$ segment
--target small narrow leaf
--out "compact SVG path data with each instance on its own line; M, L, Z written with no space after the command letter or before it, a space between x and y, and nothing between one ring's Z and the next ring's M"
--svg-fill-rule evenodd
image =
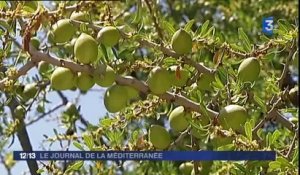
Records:
M202 25L200 34L199 35L200 37L206 33L209 23L209 20L208 20Z
M92 149L94 145L94 144L93 140L92 135L88 135L87 134L83 135L83 137L85 144L89 147L87 148Z
M242 40L243 44L245 50L246 49L247 52L251 52L252 48L251 47L250 41L248 37L244 32L242 28L239 28L238 31L239 39Z
M274 130L276 131L272 134L272 138L271 142L272 146L274 144L277 139L278 141L279 136L280 138L281 132L278 130Z
M84 151L84 149L80 143L76 141L75 142L74 140L73 145L82 151Z
M193 19L191 20L185 25L184 30L188 32L191 32L191 28L195 22L195 20Z
M77 171L83 166L84 162L85 161L79 161L73 164L68 167L65 173L67 173L71 171Z
M245 133L247 137L251 142L252 140L252 130L250 122L246 122L245 125Z
M172 25L172 24L165 20L162 22L163 29L164 28L171 36L175 33L175 29Z

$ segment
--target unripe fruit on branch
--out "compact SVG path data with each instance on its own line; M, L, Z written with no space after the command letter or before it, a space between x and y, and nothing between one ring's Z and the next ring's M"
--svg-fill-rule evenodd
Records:
M32 37L30 40L30 44L36 49L38 50L40 45L40 42L38 38L36 37Z
M71 70L67 68L61 67L57 67L53 72L50 79L51 87L56 90L63 90L72 89L76 84L77 79L77 75Z
M299 99L298 86L293 87L295 88L290 89L289 94L288 96L290 101L291 101L294 106L299 106Z
M171 85L171 78L169 73L166 69L158 67L156 67L152 69L149 75L147 83L148 83L149 89L150 89L152 93L159 95L164 93L170 89Z
M72 41L64 45L65 50L68 55L70 55L74 54L74 46L77 39L78 38L74 38L71 40Z
M107 47L112 47L118 43L121 36L120 33L116 27L108 26L103 28L99 31L99 32L97 36L98 39L100 43L106 46Z
M216 81L215 80L215 78L214 74L205 73L201 73L198 80L197 79L197 83L198 89L202 90L211 91L212 89L212 85L211 87L212 82Z
M89 21L89 17L88 13L84 12L79 12L73 11L70 17L71 20L74 20L86 22Z
M51 68L51 65L48 63L44 61L40 61L42 62L39 62L38 66L38 70L41 75L45 75Z
M169 118L170 126L175 132L180 132L186 130L189 125L189 119L190 121L192 117L191 113L185 111L183 106L178 106L180 107L175 108L170 114Z
M35 97L36 94L38 90L37 84L35 83L29 83L31 84L26 84L23 91L23 95L22 96L25 101L26 101L34 97Z
M176 53L181 55L184 54L190 53L192 49L192 38L188 32L187 33L184 29L180 29L174 33L172 37L171 44L172 48Z
M56 43L64 43L71 40L75 33L76 33L76 29L75 26L72 25L69 19L62 19L58 21L56 22L58 23L53 24L52 29L53 37L53 41Z
M189 71L183 68L180 68L178 72L177 68L178 70L178 66L171 66L170 69L171 73L171 77L172 77L171 81L174 86L181 87L185 86L187 82L190 77L190 75Z
M92 76L86 73L80 72L78 74L77 82L77 86L80 90L85 91L86 91L93 87L95 83Z
M159 125L151 125L150 129L149 130L149 141L152 143L155 148L160 149L162 150L167 148L171 143L171 139L170 135L167 130L163 127Z
M115 81L116 77L116 73L114 71L110 66L106 65L100 65L95 71L93 74L93 77L96 84L102 87L108 87L112 85ZM102 74L100 73L105 72Z
M182 174L183 175L190 175L192 171L194 166L193 163L189 162L185 162L185 163L180 164L179 169Z
M243 128L246 121L249 117L244 107L237 105L229 105L227 106L221 110L218 117L219 123L222 127L222 128L227 130L231 128L233 131L243 133L244 129Z
M253 82L257 80L259 76L260 72L260 65L259 60L254 57L250 57L244 60L243 60L238 69L238 78L239 78L241 82Z
M140 92L136 89L130 86L124 86L124 87L126 90L128 96L128 100L130 101L139 99L140 98L139 93Z
M20 105L19 105L15 108L14 113L17 118L23 118L26 112L26 110Z
M96 40L88 34L82 33L78 38L75 43L74 48L74 55L77 61L81 62L79 63L87 64L91 63L97 60L98 54L98 46Z
M115 84L107 89L104 96L104 104L108 112L113 113L118 112L127 106L128 97L127 92L124 86L117 85Z

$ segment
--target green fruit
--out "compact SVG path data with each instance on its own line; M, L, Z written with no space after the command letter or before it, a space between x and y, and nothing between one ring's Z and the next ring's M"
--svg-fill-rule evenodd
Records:
M26 111L23 107L19 105L19 106L16 107L14 111L15 116L18 118L24 117L24 116L26 112Z
M88 64L96 61L98 56L98 46L96 40L88 34L82 33L78 38L75 43L74 48L74 55L77 61L84 64Z
M108 26L103 28L99 31L99 32L97 36L97 37L101 44L105 45L107 47L111 47L115 45L119 42L121 36L119 31L116 27Z
M151 125L150 129L149 130L149 140L155 148L160 149L166 149L171 143L171 139L170 135L167 130L163 127L159 125Z
M178 29L180 30L176 31L172 37L171 44L173 50L178 54L187 54L191 52L192 48L192 38L189 33L182 29Z
M220 111L218 119L220 124L223 128L224 129L228 130L230 128L235 131L238 132L243 132L244 130L243 128L246 121L249 117L244 107L237 105L228 105Z
M38 66L38 70L40 74L44 75L45 74L51 69L51 65L44 61L40 61L42 62L39 62Z
M194 166L193 163L189 162L185 162L185 163L180 164L179 169L182 174L183 175L190 175L192 171Z
M215 80L215 78L214 74L205 73L201 73L197 82L198 89L203 90L209 91L212 90L212 85L211 87L212 82L216 81Z
M176 72L177 66L172 66L170 67L172 79L172 85L179 87L181 87L185 86L187 82L190 77L190 74L188 70L184 69L181 68L177 74L178 74L176 77Z
M76 105L70 102L68 102L65 107L65 113L70 116L78 114L78 111Z
M70 17L71 20L75 20L79 21L88 22L89 21L89 17L88 13L84 12L78 12L74 11L74 13L73 11Z
M104 104L108 112L113 113L117 112L121 110L127 106L128 96L125 88L124 87L124 86L117 85L115 84L107 89L104 96Z
M38 38L36 37L32 37L30 40L30 44L36 49L38 50L40 45L40 42Z
M96 69L93 75L95 83L100 86L103 87L108 87L112 85L115 81L116 77L116 73L114 71L110 66L106 65L102 65L97 69ZM103 70L105 70L105 71L102 75Z
M128 99L131 100L135 100L140 98L139 95L139 91L134 88L130 86L124 86L126 90L128 95Z
M260 72L260 64L258 60L254 57L250 57L250 58L245 59L240 65L238 69L238 78L239 78L241 82L253 82L258 79Z
M180 132L185 130L189 126L189 122L188 119L191 119L191 113L186 113L183 106L178 106L180 107L175 108L170 114L169 118L170 126L175 132Z
M77 82L77 86L80 90L85 91L86 91L93 87L95 83L92 76L86 73L80 72L78 74Z
M61 67L57 67L52 74L50 79L51 87L56 90L63 90L72 89L76 84L77 78L76 74L69 69L67 68Z
M35 97L36 94L38 90L37 84L35 83L29 83L31 84L26 84L23 91L23 99L26 101L34 97Z
M299 97L298 90L298 86L293 87L295 88L290 89L289 94L288 96L290 101L291 101L294 106L298 106L299 104L299 100L298 95Z
M64 43L70 41L76 32L76 28L72 25L69 19L62 19L58 21L57 22L57 23L52 26L53 37L53 41L56 43Z
M171 86L171 82L170 78L171 78L167 70L163 68L157 67L156 67L151 70L147 83L148 82L149 89L155 94L159 95L164 93L169 90Z

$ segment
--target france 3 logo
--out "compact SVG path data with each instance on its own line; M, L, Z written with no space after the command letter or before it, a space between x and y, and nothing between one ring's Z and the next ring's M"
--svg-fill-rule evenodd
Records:
M272 35L273 33L274 25L274 21L273 17L265 17L264 19L263 17L262 24L262 32L267 35Z

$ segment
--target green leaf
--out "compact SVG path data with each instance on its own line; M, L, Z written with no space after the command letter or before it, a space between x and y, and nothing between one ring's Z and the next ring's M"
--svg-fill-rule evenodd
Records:
M211 27L210 27L208 31L202 36L204 38L210 34L211 32L213 37L215 32L215 27L213 26ZM212 39L212 41L213 41L213 40Z
M277 157L277 160L276 161L280 162L282 167L288 167L292 168L293 166L286 158L282 157Z
M244 32L242 28L239 28L238 31L239 39L242 40L243 45L244 49L246 49L247 52L251 52L252 50L252 49L249 38L248 37Z
M109 59L106 47L102 44L100 44L101 52L103 56L104 54L105 62L108 63L109 61Z
M92 135L88 134L90 135L87 134L84 134L83 137L83 139L85 143L88 147L90 149L92 149L94 145L94 141L93 140Z
M83 166L84 162L85 161L78 161L73 164L69 166L68 167L65 173L69 173L71 171L77 171Z
M224 145L217 148L218 151L225 151L234 150L235 146L235 145L231 143L231 144Z
M281 167L281 163L277 161L272 161L274 162L270 162L269 165L269 171L273 171L277 169L280 169Z
M133 20L132 23L136 24L140 23L140 22L142 19L142 6L140 0L139 2L138 0L137 4L136 8L137 6L137 11L136 12Z
M234 163L235 166L240 170L245 173L247 172L247 168L246 170L245 166L242 165L237 163Z
M270 132L269 132L266 137L266 147L269 148L271 144L271 142L272 136Z
M203 34L204 35L205 32L206 34L209 23L209 20L207 20L201 27L200 33L199 36L200 38ZM196 34L196 36L197 36L197 35Z
M114 121L112 121L114 120L109 118L105 118L100 121L100 125L105 128L107 128L111 126Z
M175 29L172 25L172 24L165 20L162 22L163 29L164 28L171 36L175 33Z
M139 132L140 131L136 130L132 133L131 139L133 143L137 141L138 140Z
M74 140L73 145L82 151L84 151L84 149L82 145L78 142L76 140L75 142Z
M43 169L38 169L36 172L39 174L43 173L45 170Z
M267 112L267 110L265 104L265 103L258 95L254 94L253 98L256 103L261 107L263 113L264 111L264 113Z
M298 163L299 157L299 149L296 148L293 155L292 162L294 165L297 161Z
M191 28L195 22L195 20L193 19L188 22L187 23L184 27L184 30L189 33L190 31L191 33Z
M245 133L247 137L251 142L252 140L252 128L250 122L246 122L245 125Z
M279 136L280 138L281 132L278 130L277 130L272 134L271 145L273 145L274 144L277 139L278 141Z

